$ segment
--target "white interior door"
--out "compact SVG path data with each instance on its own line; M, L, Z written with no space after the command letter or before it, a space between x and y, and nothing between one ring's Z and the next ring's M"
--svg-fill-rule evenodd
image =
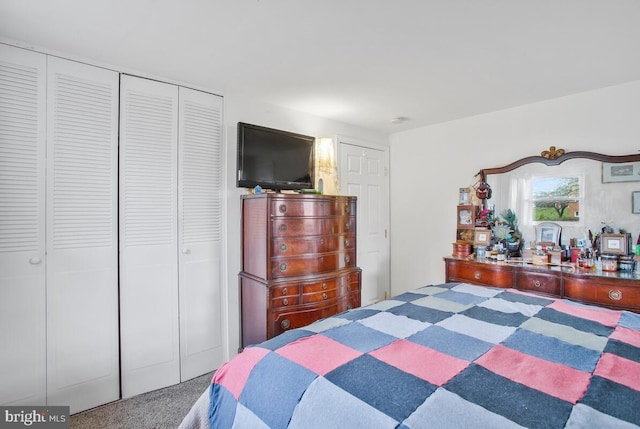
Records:
M389 289L389 254L387 234L388 216L388 177L386 173L388 163L386 150L367 143L340 137L338 141L339 145L339 158L340 186L341 194L357 196L357 264L362 270L361 302L363 306L374 303L387 297Z
M117 222L117 188L118 96L119 76L116 72L48 56L47 123L47 388L47 405L70 405L71 414L119 399L118 271Z
M178 205L180 253L179 259L180 346L181 380L187 380L213 370L223 363L224 356L223 319L223 309L221 293L222 220L222 97L180 87L179 120Z
M46 104L46 56L36 53L0 44L0 345L0 404L12 405L46 404L46 359L45 282L46 274L45 251L45 178Z
M121 79L120 154L120 264L121 368L122 397L128 397L180 382L178 306L177 175L178 87L154 81L123 75Z

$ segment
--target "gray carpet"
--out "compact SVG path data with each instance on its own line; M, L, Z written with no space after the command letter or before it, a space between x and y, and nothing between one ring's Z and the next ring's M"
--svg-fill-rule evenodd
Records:
M196 401L209 385L213 374L209 373L179 384L108 404L76 414L72 415L70 419L70 429L125 429L154 429L177 428L184 417Z

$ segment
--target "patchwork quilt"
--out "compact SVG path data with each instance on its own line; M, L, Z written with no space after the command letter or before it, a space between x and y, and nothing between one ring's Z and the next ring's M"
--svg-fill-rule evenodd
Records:
M529 294L514 290L453 283L425 287L370 306L352 310L286 333L245 350L217 371L210 387L209 422L212 428L522 428L640 428L640 315Z

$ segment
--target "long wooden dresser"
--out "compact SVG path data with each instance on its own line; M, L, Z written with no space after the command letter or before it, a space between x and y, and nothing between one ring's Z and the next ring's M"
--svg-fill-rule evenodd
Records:
M360 305L361 270L356 266L356 197L306 194L283 194L267 193L242 196L242 270L240 275L242 347L269 339L289 329L296 328Z
M629 272L616 271L599 273L590 270L553 266L536 266L529 264L513 264L502 262L479 261L472 259L452 257L444 257L446 267L445 282L464 282L481 285L511 288L527 291L533 291L557 297L562 297L585 303L598 305L616 309L624 309L640 313L640 278Z

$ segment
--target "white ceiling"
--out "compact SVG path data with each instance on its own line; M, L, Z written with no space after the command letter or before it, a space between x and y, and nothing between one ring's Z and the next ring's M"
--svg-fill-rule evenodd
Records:
M640 79L640 0L185 0L0 0L0 38L31 46L129 70L212 90L225 95L236 94L378 131L391 132L452 120ZM411 118L403 124L392 124L391 119L401 116Z

